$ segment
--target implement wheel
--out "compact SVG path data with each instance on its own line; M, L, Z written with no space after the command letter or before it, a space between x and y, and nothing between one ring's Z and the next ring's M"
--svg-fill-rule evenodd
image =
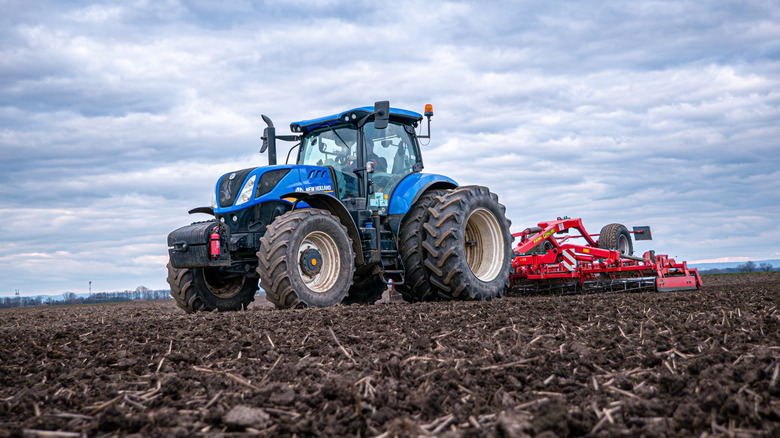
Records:
M261 285L266 292L266 298L280 308L307 307L327 307L341 303L352 283L354 268L354 255L351 242L346 229L335 216L324 210L312 208L292 211L279 216L267 227L267 231L260 241L260 249L257 253L259 262L257 270L260 278Z
M422 225L428 218L428 208L438 202L438 196L445 194L448 191L440 190L434 190L423 193L414 204L405 216L400 229L398 238L400 255L405 269L404 284L394 286L406 302L430 301L437 298L437 292L431 285L429 281L430 274L425 268L423 262L422 237L423 232Z
M190 313L215 310L224 311L232 311L245 309L254 300L254 296L258 288L257 279L240 276L227 277L217 268L188 268L178 269L167 263L168 275L167 281L171 288L171 295L179 307Z
M533 248L532 249L529 253L546 253L554 249L554 245L548 240L544 240L538 245Z
M505 207L498 202L498 198L485 187L477 186L466 186L455 189L440 197L438 202L429 208L430 214L423 225L424 235L422 246L424 250L424 265L430 272L430 281L438 290L439 296L446 299L470 300L488 300L502 295L509 287L509 277L512 254L512 237L509 231L510 222L505 218Z
M604 226L601 230L598 243L599 248L603 249L620 251L621 255L633 256L633 246L630 234L627 228L621 224L614 223Z

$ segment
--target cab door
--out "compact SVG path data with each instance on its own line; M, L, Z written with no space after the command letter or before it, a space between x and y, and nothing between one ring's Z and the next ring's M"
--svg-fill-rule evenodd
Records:
M369 184L368 204L370 209L378 211L380 215L386 214L391 193L395 187L405 176L416 171L416 165L419 161L416 145L413 136L407 131L407 127L401 124L390 122L385 129L375 129L373 121L364 125L364 141L366 165L374 170L368 174Z

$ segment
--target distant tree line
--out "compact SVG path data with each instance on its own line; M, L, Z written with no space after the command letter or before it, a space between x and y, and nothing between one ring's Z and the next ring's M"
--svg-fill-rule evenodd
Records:
M700 274L712 274L735 273L753 273L762 272L766 273L771 272L775 272L778 270L769 263L765 262L758 264L749 260L747 263L740 264L733 268L713 269L700 270Z
M4 297L0 298L0 308L24 307L35 306L39 306L43 304L43 300L39 297L30 297L16 296L14 297Z
M143 286L140 286L134 290L129 290L118 292L103 292L91 293L86 296L80 296L72 292L66 292L62 294L62 299L35 297L26 297L20 296L0 298L0 308L27 307L45 305L58 305L89 304L119 302L125 302L139 300L166 300L171 299L169 290L152 290Z
M774 271L774 267L770 263L763 262L758 265L752 261L748 261L747 263L741 264L737 266L738 271L743 273L762 272L770 272Z

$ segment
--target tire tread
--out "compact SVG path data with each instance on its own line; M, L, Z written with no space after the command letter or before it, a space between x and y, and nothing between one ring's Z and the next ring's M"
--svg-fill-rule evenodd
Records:
M461 186L439 197L437 202L429 207L429 220L421 227L425 234L421 247L424 251L425 266L430 273L430 283L434 285L437 294L440 298L450 300L487 300L502 295L509 287L509 273L508 268L512 254L509 230L510 221L505 218L505 207L498 202L498 197L483 186ZM502 230L505 249L506 269L492 282L499 283L493 288L487 287L471 272L462 255L463 231L465 221L474 205L490 205L499 213L496 218Z
M405 284L394 286L406 302L433 301L439 295L429 280L430 275L424 263L422 243L423 227L426 223L429 214L430 206L440 201L446 190L433 190L422 194L410 209L401 225L398 238L398 245L405 271Z

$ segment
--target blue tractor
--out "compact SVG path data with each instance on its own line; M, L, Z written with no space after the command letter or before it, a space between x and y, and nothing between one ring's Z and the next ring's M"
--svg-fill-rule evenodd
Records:
M375 303L390 284L409 302L439 299L484 300L500 296L509 286L512 238L504 207L485 186L461 186L446 176L424 173L419 138L430 138L431 105L426 105L428 135L416 135L416 129L424 117L420 113L393 108L386 101L324 117L290 124L291 135L276 135L274 125L267 116L261 153L268 151L269 165L230 172L218 179L210 207L195 208L189 212L213 215L213 219L179 228L169 234L168 282L177 305L189 312L239 310L248 306L261 286L268 300L280 308L332 306L341 303ZM298 142L289 152L297 151L296 164L276 164L276 141Z

